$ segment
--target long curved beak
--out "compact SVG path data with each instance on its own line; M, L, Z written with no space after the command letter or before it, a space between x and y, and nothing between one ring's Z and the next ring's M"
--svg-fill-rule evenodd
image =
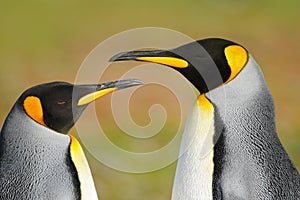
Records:
M204 56L194 56L195 54L194 50L197 50L197 47L199 47L199 44L195 44L193 48L188 48L185 46L170 50L140 50L142 51L137 50L119 53L110 58L110 62L131 60L138 61L146 62L150 62L164 65L172 68L176 70L180 73L190 82L197 88L200 93L205 93L209 90L201 74L208 74L212 70L206 70L210 67L204 67L208 65L206 63L202 66L203 61L206 62L207 59L201 59ZM191 63L199 63L199 65L195 65L196 67ZM196 59L200 58L200 61ZM194 58L194 62L189 61L191 60L193 61ZM207 79L210 80L210 78Z
M116 81L99 84L85 85L76 85L74 89L74 91L78 97L79 99L77 104L78 106L82 106L90 103L105 95L110 93L116 90L119 90L143 84L143 81L136 79L126 79L124 80L118 80Z
M140 61L151 62L165 65L176 68L186 68L190 65L189 64L186 60L172 52L167 50L143 50L139 51L134 51L122 52L117 54L110 58L109 62L120 61L131 60Z
M193 84L196 89L201 93L205 93L214 88L224 83L217 66L214 61L206 50L197 42L193 42L170 50L137 50L119 53L113 56L109 61L113 62L118 61L134 60L137 61L150 62L164 65L172 68L176 70L184 76L189 82Z

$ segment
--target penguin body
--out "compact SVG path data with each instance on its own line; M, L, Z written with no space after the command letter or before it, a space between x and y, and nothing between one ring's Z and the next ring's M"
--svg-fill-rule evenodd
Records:
M211 91L207 95L217 111L224 125L221 136L214 147L214 181L213 186L215 199L300 199L300 177L295 167L280 142L276 131L275 114L273 99L266 84L262 72L250 54L248 63L235 79L225 85L222 92L221 87ZM226 96L225 103L221 101L220 93L226 92Z
M86 200L94 200L98 199L92 176L84 154L78 141L71 135L67 134L68 132L78 119L88 104L103 96L116 90L142 84L141 80L129 79L95 85L74 85L63 82L55 82L38 85L27 90L22 94L14 105L4 123L0 136L0 199L50 199L73 200L77 199Z
M78 178L76 169L70 155L70 145L71 141L68 135L64 135L51 130L31 120L21 109L19 105L15 105L8 117L1 132L0 139L0 183L1 199L76 199L80 199L80 183Z
M300 176L279 140L276 130L273 99L266 84L260 68L245 48L233 42L217 38L209 38L184 45L171 50L133 51L120 53L112 57L111 61L133 60L158 63L174 68L193 84L200 94L190 112L183 135L173 188L172 199L177 200L196 200L201 199L205 200L214 199L218 200L225 199L231 200L240 199L300 199Z
M249 63L234 80L223 86L209 92L205 95L214 106L212 111L213 119L207 123L202 119L205 114L199 110L199 106L202 102L197 101L191 111L182 140L189 140L180 145L187 144L191 146L181 146L182 154L179 158L173 188L172 195L173 199L285 199L295 199L300 198L300 182L299 175L280 142L276 132L275 117L273 100L258 66L250 56ZM208 152L206 148L207 146L208 138L212 139L217 135L219 137L212 151ZM212 127L208 130L214 132L205 134L205 131L193 131L199 130L206 124ZM205 139L197 139L199 135L205 135ZM248 85L253 86L246 90L242 88ZM205 168L201 166L205 163ZM224 91L226 98L224 100ZM236 95L240 95L238 99ZM246 76L249 81L246 81Z

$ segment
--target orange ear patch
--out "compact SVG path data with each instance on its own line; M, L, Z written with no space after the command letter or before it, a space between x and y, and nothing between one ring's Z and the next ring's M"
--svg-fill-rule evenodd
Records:
M34 120L39 123L45 126L46 126L43 117L43 111L40 99L37 97L33 96L29 96L24 100L24 104L23 105L26 112L28 116L29 116Z
M227 61L228 64L231 70L231 74L229 78L225 83L229 82L230 81L237 76L237 75L243 68L246 64L248 60L248 54L246 50L242 47L237 45L233 45L226 47L224 51Z

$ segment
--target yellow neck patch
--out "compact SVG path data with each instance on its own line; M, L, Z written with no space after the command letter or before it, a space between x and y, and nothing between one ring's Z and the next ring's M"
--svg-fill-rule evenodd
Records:
M188 62L182 59L171 57L140 57L136 60L151 62L166 65L177 68L184 68L188 67Z
M243 68L246 64L248 60L248 54L246 50L242 47L237 45L233 45L226 47L224 51L228 64L231 70L231 74L229 78L225 83L227 83L237 76L237 75Z
M199 107L202 108L203 111L207 111L208 113L212 113L211 112L214 108L213 109L213 104L208 100L204 94L202 94L198 96L197 102Z
M29 116L34 120L40 124L46 126L45 122L44 121L43 114L43 110L40 99L38 97L32 96L28 96L24 101L23 106L28 116Z

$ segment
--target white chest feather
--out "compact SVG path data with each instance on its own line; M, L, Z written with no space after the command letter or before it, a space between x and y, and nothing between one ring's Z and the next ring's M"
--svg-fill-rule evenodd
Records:
M78 176L80 183L81 199L84 200L98 200L97 194L89 167L88 163L86 159L83 151L78 141L73 136L69 135L70 136L72 141L71 144L71 157L77 170Z
M214 112L213 105L208 101L204 95L200 95L190 114L182 140L180 152L173 189L172 196L172 200L208 200L212 199L212 195L213 167L214 169L213 160L213 146L214 124Z

